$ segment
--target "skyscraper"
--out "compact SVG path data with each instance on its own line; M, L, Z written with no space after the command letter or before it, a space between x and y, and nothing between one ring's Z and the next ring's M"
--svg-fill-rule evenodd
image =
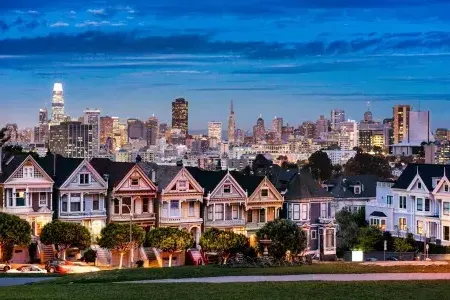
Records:
M100 143L101 145L105 145L108 138L112 138L113 137L114 127L114 120L112 117L108 116L102 116L104 117L100 117Z
M143 139L145 136L145 129L144 131L145 126L143 122L138 119L132 118L127 120L128 130L128 141L132 139Z
M93 158L92 125L84 124L80 122L62 122L58 125L54 125L50 127L50 132L49 147L51 152L70 158Z
M84 112L84 121L83 123L87 125L92 125L92 153L93 157L97 157L100 151L100 110L96 109L85 109Z
M257 143L265 140L265 136L266 132L265 127L264 120L261 115L260 116L257 121L257 123L253 128L253 134L254 142Z
M230 145L234 145L236 141L236 130L235 125L236 127L235 120L235 116L234 111L233 102L231 99L230 109L230 113L228 123L228 141Z
M339 129L339 125L341 122L345 122L345 111L341 109L335 109L331 111L331 129L333 130L337 130Z
M393 109L393 115L394 123L393 121L394 137L394 144L397 144L402 142L404 138L406 138L408 133L409 125L409 113L411 110L411 106L409 105L396 105Z
M181 134L185 136L188 134L188 101L187 101L183 98L177 98L172 103L172 129L179 129Z
M153 116L149 118L145 124L147 146L156 145L156 141L158 137L159 129L158 120L159 119L154 116Z
M40 109L39 111L39 115L38 126L34 128L34 143L48 143L49 133L48 113L47 109Z
M281 140L283 127L283 118L279 117L275 117L272 122L272 130L274 131L276 140L279 141Z
M314 138L315 132L315 125L313 122L309 121L305 121L299 126L300 132L300 134L306 138L310 139Z
M434 141L431 131L430 120L430 111L409 111L409 126L407 134L407 142L414 144L419 144L423 142L429 142Z
M321 115L319 119L316 121L315 132L315 138L319 138L321 137L323 133L327 133L328 131L328 120L324 117L326 116Z
M208 138L211 139L217 139L218 143L222 141L222 123L220 122L212 121L208 123Z
M64 101L63 88L61 83L55 83L53 88L52 101L52 116L51 125L57 125L64 121L65 121L66 117L64 111Z

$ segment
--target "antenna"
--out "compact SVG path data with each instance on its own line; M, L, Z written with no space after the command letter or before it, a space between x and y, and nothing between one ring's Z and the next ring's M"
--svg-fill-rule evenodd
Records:
M370 101L367 101L366 106L367 104L367 111L370 111Z

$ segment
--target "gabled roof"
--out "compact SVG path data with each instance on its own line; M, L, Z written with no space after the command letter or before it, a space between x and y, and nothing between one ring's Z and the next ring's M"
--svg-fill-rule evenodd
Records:
M233 171L234 172L230 172L244 191L247 191L248 196L251 196L253 193L258 187L264 179L265 178L264 176L260 176L252 175L248 176L243 174L242 173Z
M409 164L397 180L392 188L399 189L407 189L418 173L419 175L429 191L433 191L433 178L440 178L444 176L444 170L446 175L450 176L450 165L421 164Z
M60 187L70 176L76 169L80 165L83 160L82 158L66 158L60 155L56 154L51 154L39 159L38 162L48 175L51 176L55 183L56 187Z
M382 213L384 212L377 211L373 211L370 215L370 216L377 217L387 217L386 214Z
M211 171L203 170L199 168L195 167L185 167L188 171L201 186L203 187L205 196L209 193L213 191L224 177L227 173L224 171Z
M1 160L2 166L2 172L0 175L0 183L4 183L16 170L20 165L24 162L28 155L24 154L18 154L20 155L6 156L4 158L2 162Z
M376 197L376 189L378 178L376 175L357 175L355 176L341 176L336 179L332 180L326 183L333 185L329 192L336 198L372 198ZM361 185L360 194L354 194L354 186L359 184Z
M110 175L109 176L108 181L108 187L113 188L120 183L123 179L130 171L136 164L135 163L119 162L114 162L108 159L104 158L93 158L90 162L91 164L102 177L106 174Z
M301 171L296 174L293 177L289 182L287 186L287 190L284 196L286 200L291 200L313 198L330 198L333 196L323 188L312 176L309 172Z
M181 171L182 167L180 166L176 166L158 165L154 163L148 162L140 162L139 165L143 170L148 177L152 179L152 173L155 172L155 186L156 184L159 192L160 192L169 185L171 181L175 178L177 174Z

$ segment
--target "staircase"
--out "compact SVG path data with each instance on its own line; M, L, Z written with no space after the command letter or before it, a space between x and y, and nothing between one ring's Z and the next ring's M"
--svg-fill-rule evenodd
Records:
M111 256L109 250L105 249L102 248L96 245L92 245L91 248L96 251L96 265L99 266L107 266L111 264Z
M187 251L190 262L190 264L195 265L204 265L205 263L205 262L201 253L198 249L194 248L192 249L190 249Z
M144 250L148 260L148 266L151 267L159 267L158 259L157 258L155 253L154 248L149 247L145 247Z
M55 258L55 249L53 245L45 245L41 243L40 242L41 254L41 263L45 263L54 258Z

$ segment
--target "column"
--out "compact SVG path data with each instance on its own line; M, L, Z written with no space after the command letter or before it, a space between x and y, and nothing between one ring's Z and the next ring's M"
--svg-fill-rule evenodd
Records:
M223 206L223 221L227 220L226 219L226 205L228 204L222 204Z
M213 223L215 220L215 202L213 205Z
M25 193L25 206L28 207L30 206L30 198L29 189L27 185Z
M16 200L16 189L17 188L13 187L12 196L12 206L15 206Z
M268 221L268 217L267 219L268 215L268 210L269 208L268 207L264 209L265 215L265 223L269 222Z
M81 207L80 211L83 212L84 212L84 192L80 193L80 207Z
M71 193L68 194L67 203L67 212L69 212L70 214L71 210L71 204L70 206L71 198Z

